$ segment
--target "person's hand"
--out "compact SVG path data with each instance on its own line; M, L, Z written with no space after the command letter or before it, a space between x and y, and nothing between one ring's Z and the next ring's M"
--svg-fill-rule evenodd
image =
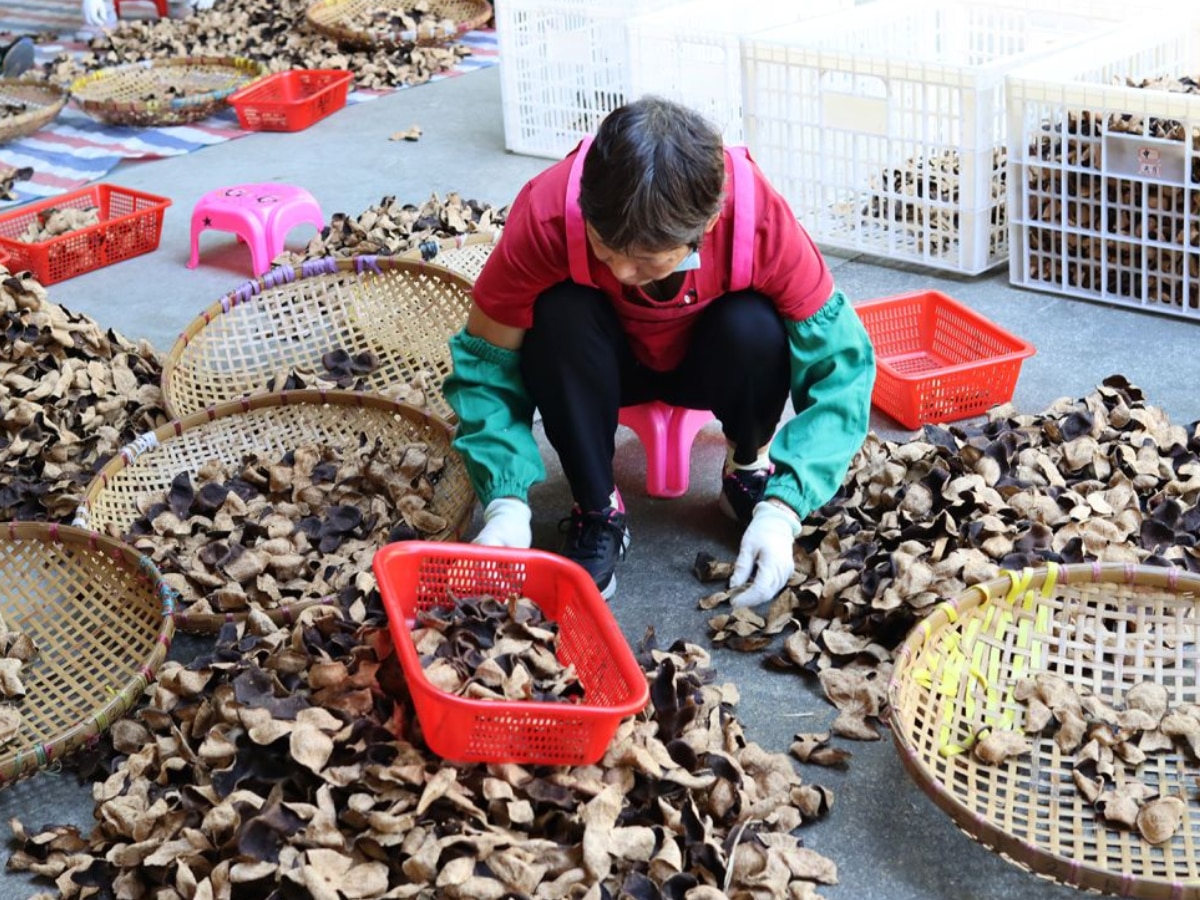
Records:
M104 27L108 22L110 13L107 0L82 0L81 7L81 14L86 24L96 27Z
M794 570L794 543L801 526L796 515L770 502L760 502L754 507L752 519L743 534L729 585L731 591L746 585L745 589L732 597L731 602L734 607L754 606L770 601L783 589Z
M491 501L484 510L483 516L485 524L471 543L485 545L528 549L532 543L531 524L531 510L527 504L515 498L498 498Z

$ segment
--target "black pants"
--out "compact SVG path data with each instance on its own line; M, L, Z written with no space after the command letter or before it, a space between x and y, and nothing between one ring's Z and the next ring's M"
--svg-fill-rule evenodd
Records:
M736 448L735 461L749 464L773 435L788 397L790 368L788 342L782 318L768 299L752 290L729 294L713 302L698 315L684 359L676 369L657 373L636 361L612 304L599 290L564 281L543 293L535 303L533 327L525 334L521 357L522 374L531 397L541 412L546 436L558 454L575 501L586 511L605 508L614 486L613 461L619 407L655 400L686 408L711 410Z

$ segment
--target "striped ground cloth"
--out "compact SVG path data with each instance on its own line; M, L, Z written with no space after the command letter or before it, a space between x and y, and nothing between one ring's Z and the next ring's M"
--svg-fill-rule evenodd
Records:
M68 105L52 124L29 136L0 145L0 169L32 167L32 179L15 182L12 201L0 201L0 211L24 202L56 196L104 177L124 159L147 159L182 155L204 147L242 137L249 133L240 129L235 111L231 107L195 124L157 128L139 128L107 125L97 121ZM433 78L438 81L495 64L498 60L498 43L493 29L469 32L461 41L473 50L455 68ZM0 33L11 8L25 6L42 8L47 21L56 7L61 9L63 0L0 0ZM50 58L73 48L73 44L39 44L38 53ZM379 92L353 91L347 101L352 104L377 99ZM71 0L73 26L79 26L79 3ZM37 21L32 15L27 21Z
M34 35L45 34L60 35L73 34L82 25L80 0L1 0L0 5L0 34L20 35L25 34Z

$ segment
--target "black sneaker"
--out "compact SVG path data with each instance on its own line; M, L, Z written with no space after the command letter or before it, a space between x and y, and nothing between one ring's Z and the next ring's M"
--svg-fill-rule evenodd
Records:
M719 507L726 516L739 522L744 526L750 523L755 505L763 499L770 472L766 467L756 469L731 469L724 474Z
M611 507L598 511L584 512L576 505L569 517L560 521L560 530L567 534L561 554L565 557L581 565L593 579L603 598L608 599L614 595L616 586L615 571L616 563L625 557L630 541L630 533L627 527L625 513Z

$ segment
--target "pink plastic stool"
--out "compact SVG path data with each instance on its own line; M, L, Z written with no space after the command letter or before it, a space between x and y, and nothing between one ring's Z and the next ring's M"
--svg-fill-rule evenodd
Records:
M199 261L199 236L206 228L234 232L250 249L254 275L261 275L270 269L272 259L284 250L287 234L296 225L310 223L321 229L324 225L323 215L315 198L306 189L278 183L236 185L207 192L197 203L191 218L191 253L187 268L195 268Z
M669 405L660 401L651 401L646 403L623 407L619 410L619 422L634 431L642 443L646 453L647 465L646 490L652 497L679 497L688 490L689 483L691 447L698 431L714 418L711 411L689 409Z

